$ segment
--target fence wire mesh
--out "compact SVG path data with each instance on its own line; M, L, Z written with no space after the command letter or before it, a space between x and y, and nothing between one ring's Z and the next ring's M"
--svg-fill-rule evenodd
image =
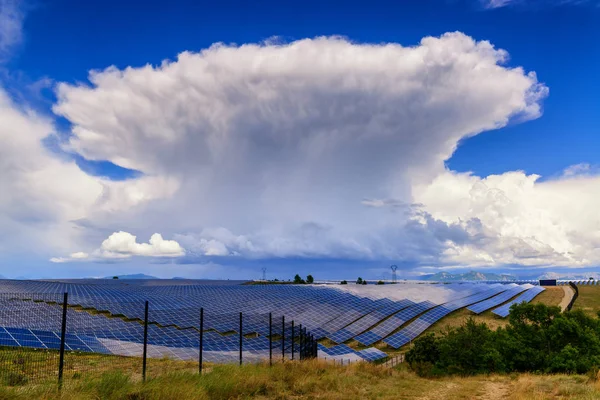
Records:
M198 372L200 368L200 339L202 334L202 361L204 365L227 363L279 362L311 356L313 347L316 354L316 345L310 341L303 329L281 315L271 315L263 310L245 313L204 310L201 324L199 308L171 309L149 304L146 318L146 301L140 299L126 302L111 299L93 302L81 297L71 302L64 294L48 293L0 293L0 379L2 384L14 386L34 381L57 379L61 373L60 350L64 345L64 354L61 379L66 380L117 369L143 378L156 376L166 372L183 371ZM184 327L165 323L167 314L175 312L187 313L190 324Z

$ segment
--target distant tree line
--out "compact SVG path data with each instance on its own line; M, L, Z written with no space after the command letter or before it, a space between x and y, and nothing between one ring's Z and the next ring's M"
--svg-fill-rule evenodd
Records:
M406 361L415 372L422 376L451 375L470 375L488 373L529 372L558 373L588 373L596 376L600 363L600 317L591 317L579 310L561 313L560 307L523 303L511 306L508 326L493 331L484 323L477 323L471 318L460 327L448 329L440 335L427 334L413 342L413 347L406 353Z
M303 279L299 276L301 275L296 274L294 278L294 284L310 284L314 283L314 280L313 276L309 274L306 278L306 280Z

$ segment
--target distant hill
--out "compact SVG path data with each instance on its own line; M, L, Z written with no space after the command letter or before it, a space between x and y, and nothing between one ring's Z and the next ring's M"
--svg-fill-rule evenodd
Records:
M161 279L154 276L147 275L143 274L130 274L128 275L117 275L119 279ZM114 277L112 276L108 276L101 279L111 279Z
M454 281L484 281L488 280L509 281L518 279L516 276L507 274L498 274L481 272L473 271L468 271L470 272L454 274L446 272L441 272L434 274L428 275L422 278L423 280L434 281L441 281L445 282Z

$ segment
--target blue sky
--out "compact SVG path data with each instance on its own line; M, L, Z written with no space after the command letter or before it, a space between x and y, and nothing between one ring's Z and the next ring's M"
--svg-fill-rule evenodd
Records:
M405 230L389 243L374 245L360 233L350 237L327 237L328 249L309 244L305 227L312 224L337 232L349 229L344 223L325 218L322 222L316 214L328 215L326 209L306 211L306 222L290 218L290 226L302 226L303 250L263 251L248 255L218 235L205 232L225 228L238 246L244 239L256 245L258 239L274 242L265 232L278 232L287 245L298 237L286 238L287 226L240 223L245 214L224 210L195 220L193 212L172 220L170 213L193 200L200 206L224 202L180 194L187 181L179 172L160 175L167 169L129 155L108 153L108 145L101 151L89 143L77 149L66 145L75 135L71 129L92 129L83 115L99 108L80 111L87 100L58 95L60 84L73 88L87 84L90 70L140 68L147 64L158 67L164 59L174 60L183 51L198 52L218 42L236 45L259 43L277 36L279 43L290 43L307 38L342 35L354 45L396 43L406 46L419 46L422 38L457 31L477 41L488 41L511 56L502 68L524 67L524 74L535 70L538 83L549 91L536 102L541 108L539 115L522 118L512 114L502 127L458 135L457 150L445 161L446 169L456 175L469 171L479 178L516 171L543 176L538 183L558 178L570 166L582 164L583 180L572 190L575 195L595 185L595 166L599 164L600 126L597 72L600 66L600 9L597 2L517 1L488 4L478 1L463 1L345 2L210 2L176 1L170 2L146 1L143 7L134 2L87 2L62 0L20 3L4 0L5 7L16 7L22 15L21 39L9 48L2 67L2 86L19 112L28 107L50 122L52 132L46 132L41 142L57 161L74 164L86 175L100 177L107 181L139 181L143 176L180 181L162 189L160 198L142 206L135 202L136 212L112 213L114 205L65 216L66 231L78 230L78 237L33 252L18 250L0 258L0 274L7 276L86 276L121 272L148 272L163 276L254 276L261 263L267 263L283 275L288 274L288 265L305 272L321 267L325 278L343 277L345 268L368 269L375 278L381 275L390 261L404 265L407 274L429 272L418 267L451 268L514 268L529 274L528 268L555 269L574 267L596 270L594 227L585 226L591 237L585 255L558 247L565 241L542 238L530 227L505 227L490 235L528 241L530 237L553 248L550 252L576 255L567 261L539 255L540 262L519 261L519 256L493 256L487 264L458 258L450 262L441 257L449 240L458 247L458 238L439 239L435 247L426 242L439 233L427 231L428 239L416 238L415 243L393 255L394 240L405 241L414 234ZM67 256L78 252L90 255L112 232L131 232L144 242L156 231L178 244L186 255L179 259L176 247L165 264L148 261L148 253L162 259L163 254L142 250L126 261L106 263L106 259L89 261ZM260 192L237 193L245 178L226 176L215 184L233 196L254 198L282 189L282 185ZM461 216L440 209L427 208L421 211L452 228ZM412 178L412 198L365 191L362 200L378 197L406 203L417 202L417 186ZM179 153L159 147L141 151L176 159ZM348 243L367 249L365 258L344 247ZM305 191L326 192L327 180L323 186L309 185ZM135 139L119 138L121 146L135 146ZM15 274L13 264L27 265L27 272ZM265 144L246 157L251 158L269 149ZM572 225L560 230L566 235L576 230ZM18 200L21 189L13 189L12 200ZM486 221L487 217L469 214L470 219ZM184 265L182 270L161 265ZM121 122L126 129L139 125ZM325 195L318 197L323 205L329 197ZM422 115L437 118L432 110ZM501 183L495 190L509 191ZM73 185L86 179L76 176ZM528 204L524 214L537 206ZM382 231L377 236L387 236L389 231ZM552 221L568 218L562 214ZM434 222L422 229L433 229ZM51 257L62 262L49 263ZM240 204L230 205L239 210Z

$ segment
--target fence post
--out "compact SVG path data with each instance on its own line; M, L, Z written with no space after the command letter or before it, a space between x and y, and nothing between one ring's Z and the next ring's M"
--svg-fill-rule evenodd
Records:
M59 362L58 379L59 391L62 387L63 376L64 362L65 344L66 334L66 327L68 296L68 292L65 291L63 299L63 307L61 329L60 349Z
M303 358L306 358L306 345L308 336L306 330L306 328L303 328L303 342L305 357Z
M299 355L300 360L303 360L305 358L304 347L304 338L302 327L300 324L299 335L299 349L300 357Z
M199 373L202 374L203 362L203 329L204 315L204 311L202 307L200 310L200 321L199 342Z
M239 337L239 362L240 366L242 365L242 361L243 357L242 353L243 349L243 327L242 316L242 312L240 312L239 317L239 332L240 330Z
M144 327L143 350L143 360L142 379L145 383L146 377L147 354L147 348L148 326L148 318L149 302L145 301L144 323Z
M281 346L282 352L282 361L286 360L285 359L285 316L282 316L282 348Z
M272 365L272 313L269 313L269 356L269 363L271 367Z
M294 331L294 322L292 319L291 326L291 359L294 360L294 342L295 338Z

